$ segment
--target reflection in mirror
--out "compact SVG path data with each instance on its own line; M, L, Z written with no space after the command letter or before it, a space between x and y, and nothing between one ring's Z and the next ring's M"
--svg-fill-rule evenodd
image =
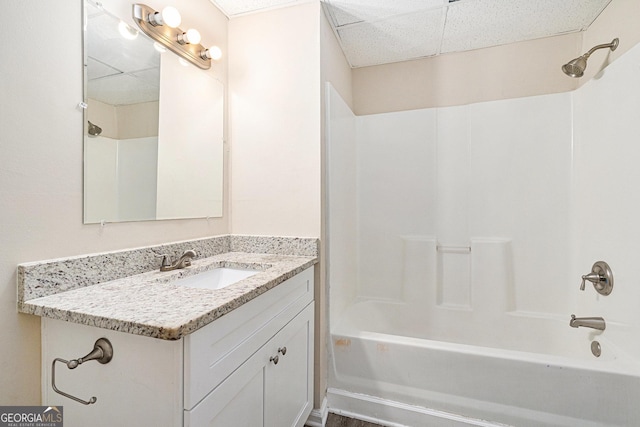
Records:
M84 165L84 223L206 217L222 216L222 190L223 86L210 72L183 65L173 53L161 51L149 38L106 11L91 0L85 1L85 112Z

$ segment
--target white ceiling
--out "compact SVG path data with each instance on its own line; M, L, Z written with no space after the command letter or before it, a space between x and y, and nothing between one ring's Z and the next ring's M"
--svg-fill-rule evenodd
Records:
M126 105L159 100L160 62L160 53L153 48L153 42L141 33L133 40L125 40L118 31L119 20L102 9L94 6L87 2L86 6L87 24L85 36L87 81L87 97L112 105Z
M352 67L361 67L408 60L448 53L471 50L585 30L612 0L322 0L325 12L339 40L347 59ZM231 17L259 10L291 5L306 0L212 0L227 16Z

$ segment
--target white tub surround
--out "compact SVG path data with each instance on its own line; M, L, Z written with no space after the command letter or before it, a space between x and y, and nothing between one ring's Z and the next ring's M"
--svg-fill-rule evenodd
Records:
M328 410L386 425L421 426L481 425L548 426L624 426L637 424L640 412L633 398L640 393L640 372L638 258L640 191L638 193L640 145L632 143L640 132L640 79L640 45L636 45L574 92L356 117L333 88L328 90L327 193L327 283L330 301L330 326ZM595 261L606 261L613 271L615 286L610 295L601 295L590 285L580 291L581 277L590 272ZM606 330L570 326L571 315L606 319Z
M246 303L315 264L317 260L317 239L228 235L114 252L23 264L18 266L18 311L25 313L118 331L168 340L180 339ZM171 284L176 280L218 267L227 267L259 270L259 273L223 289L213 290L184 287ZM175 260L186 249L194 249L198 256L188 268L166 272L159 272L160 254L168 254Z

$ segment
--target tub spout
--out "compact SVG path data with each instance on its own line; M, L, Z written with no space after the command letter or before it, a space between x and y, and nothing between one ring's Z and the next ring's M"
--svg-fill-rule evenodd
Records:
M578 318L572 313L571 318L569 325L574 328L582 327L586 327L599 330L605 330L606 326L605 320L601 317L586 317Z

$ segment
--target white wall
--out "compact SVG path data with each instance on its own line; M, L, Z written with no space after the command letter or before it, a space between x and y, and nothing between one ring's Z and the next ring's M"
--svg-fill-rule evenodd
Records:
M82 225L82 204L83 114L76 106L82 99L81 1L48 3L32 0L9 0L2 3L0 25L6 33L21 34L22 40L19 44L6 39L0 42L0 141L3 154L0 158L0 321L0 367L0 405L36 405L40 403L40 323L38 317L20 314L16 310L16 267L18 263L195 238L229 232L228 219L162 221L108 224L103 228L98 225ZM226 18L207 0L196 0L189 2L172 2L181 10L185 24L200 28L209 27L226 54ZM224 60L215 68L226 82L226 64ZM35 54L24 46L41 46L45 40L47 48ZM159 8L168 1L149 4ZM124 13L130 16L130 2ZM105 7L112 2L104 1Z
M235 18L229 24L230 57L229 77L231 131L231 181L232 233L320 237L321 182L320 109L320 56L319 3L314 2Z

